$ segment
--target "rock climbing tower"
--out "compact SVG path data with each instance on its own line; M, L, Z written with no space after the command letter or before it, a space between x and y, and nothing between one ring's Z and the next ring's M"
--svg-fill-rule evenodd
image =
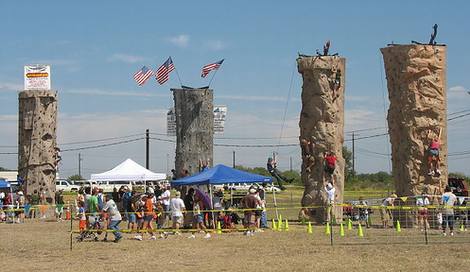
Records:
M397 194L402 196L417 195L425 191L430 194L442 192L443 187L447 184L447 114L446 91L446 45L427 45L421 44L397 45L393 44L381 49L383 56L389 94L390 106L387 117L392 151L392 168ZM441 143L439 168L442 173L439 177L428 175L429 170L428 163L428 153L427 149L431 140L440 136Z
M18 131L19 135L18 156L18 174L26 183L25 188L27 196L37 192L45 192L48 202L54 203L55 183L58 158L56 136L57 114L57 92L48 90L27 90L19 93L19 127Z
M344 161L342 153L344 138L344 103L345 69L345 58L334 56L301 56L297 59L298 71L303 76L302 95L302 107L299 124L300 128L300 142L302 150L302 180L305 186L302 202L302 206L327 206L327 197L325 187L328 180L324 170L324 153L329 152L334 152L337 158L336 167L334 174L334 186L336 190L336 202L340 204L343 200L344 180ZM326 217L324 208L312 209L311 216L318 222L324 222ZM342 217L342 207L335 207L333 216L339 221Z
M182 170L188 170L191 175L199 171L199 161L209 162L209 167L213 163L213 137L214 125L213 102L213 90L209 89L170 89L173 92L176 118L176 147L175 168L179 178Z

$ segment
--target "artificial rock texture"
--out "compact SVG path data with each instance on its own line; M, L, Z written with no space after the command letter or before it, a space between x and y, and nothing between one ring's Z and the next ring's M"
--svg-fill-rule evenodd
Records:
M406 196L426 193L433 194L440 193L447 182L448 171L447 166L447 155L448 151L447 138L446 72L446 47L433 45L416 45L391 45L381 49L383 56L390 102L387 118L392 149L392 169L395 182L395 188L398 195ZM428 154L427 149L430 143L430 137L434 137L441 132L440 165L441 177L431 177L427 175L429 169L427 161Z
M301 143L303 160L302 167L302 180L305 187L302 203L303 206L327 205L327 197L325 189L326 184L323 165L323 157L326 152L334 152L337 158L336 168L334 174L336 193L336 202L340 204L343 200L344 182L344 169L345 163L342 153L344 138L344 107L345 73L345 58L334 56L318 56L314 57L301 57L297 59L298 71L303 76L302 95L302 107L299 124L300 130L300 141L304 140L315 143L312 149ZM316 222L323 222L325 218L324 209L312 209L310 215ZM342 208L337 206L334 210L334 215L337 221L342 218Z
M18 131L19 135L18 140L18 174L26 183L25 187L26 195L44 192L48 201L53 204L54 200L56 171L57 167L57 154L56 150L57 144L56 137L57 115L57 92L48 90L27 90L19 93L19 126Z
M209 89L170 89L173 91L176 120L176 135L177 139L176 146L175 169L179 178L183 170L188 170L190 174L196 174L199 170L199 161L208 162L210 167L213 162L213 133L214 129L213 98L213 90Z

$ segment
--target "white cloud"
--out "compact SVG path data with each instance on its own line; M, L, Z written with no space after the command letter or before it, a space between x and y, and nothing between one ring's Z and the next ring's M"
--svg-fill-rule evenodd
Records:
M145 61L145 58L140 56L125 54L117 53L115 54L114 54L108 58L108 61L112 61L111 62L115 61L127 63L136 63Z
M183 48L188 46L189 45L189 41L190 39L189 35L185 34L181 34L176 36L167 38L167 41L171 43L176 46Z
M226 43L220 40L211 40L206 42L206 46L210 49L214 51L218 51L222 50L226 48Z

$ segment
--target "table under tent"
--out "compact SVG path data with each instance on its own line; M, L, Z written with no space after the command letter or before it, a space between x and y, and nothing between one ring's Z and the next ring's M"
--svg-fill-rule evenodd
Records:
M213 209L213 185L224 185L234 183L259 184L265 183L272 184L272 178L239 170L220 164L189 177L182 178L171 182L172 187L179 186L206 186L209 193L211 211ZM276 215L278 214L275 194L275 190L273 190L273 198ZM232 196L232 190L230 190L231 198Z

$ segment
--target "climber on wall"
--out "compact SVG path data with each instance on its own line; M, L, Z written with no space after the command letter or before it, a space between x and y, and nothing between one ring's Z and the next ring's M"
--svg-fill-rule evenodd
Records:
M441 171L439 169L439 164L440 160L439 156L440 144L440 138L442 130L443 129L441 129L436 137L430 137L431 131L429 131L428 135L428 139L432 139L429 145L427 150L428 152L428 166L429 170L428 175L430 176L434 176L438 177L441 175Z
M302 158L306 173L307 172L311 172L313 166L315 162L314 155L313 157L313 152L315 144L314 144L313 140L303 139L299 137L301 148L302 154Z
M282 181L288 182L289 183L293 181L293 179L289 179L281 175L281 174L277 169L277 163L273 158L269 157L267 163L267 169L270 174L276 179L281 190L285 190L286 188L282 185Z
M323 179L325 183L325 174L329 183L330 181L333 185L335 183L334 180L334 173L336 165L336 159L337 159L334 153L335 152L326 152L324 155L324 174Z

